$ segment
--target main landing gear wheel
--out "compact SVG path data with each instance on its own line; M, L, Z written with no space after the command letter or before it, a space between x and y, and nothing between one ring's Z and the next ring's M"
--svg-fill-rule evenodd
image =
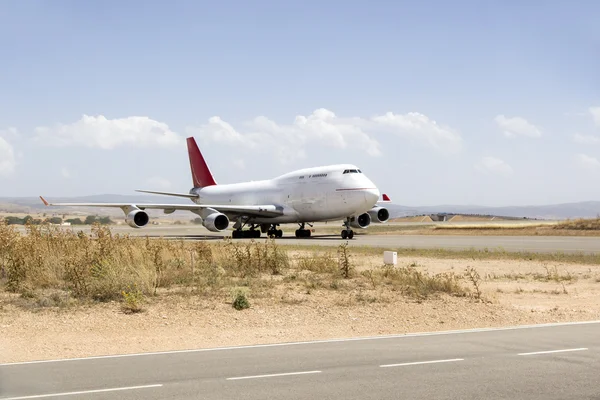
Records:
M281 238L283 235L283 233L281 229L277 229L277 225L273 225L268 231L267 233L268 237L273 238Z
M260 238L261 234L260 230L254 229L245 230L237 229L232 232L232 238L234 239L249 238Z
M299 229L295 231L295 234L296 238L307 238L311 236L311 231L306 229Z
M305 229L305 224L303 223L301 224L300 225L300 229L296 230L295 233L296 238L307 238L311 236L311 231L307 229Z

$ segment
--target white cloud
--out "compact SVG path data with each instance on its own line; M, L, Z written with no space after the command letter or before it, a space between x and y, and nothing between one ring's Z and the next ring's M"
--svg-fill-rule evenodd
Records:
M600 162L597 158L583 154L578 154L576 157L577 162L581 167L589 169L596 170L600 169Z
M8 128L8 130L4 130L0 131L0 176L10 176L15 172L15 168L17 164L17 161L15 157L15 150L13 147L5 138L6 137L17 136L17 130L13 128Z
M459 133L448 127L442 126L435 121L420 113L412 112L404 115L400 115L389 112L384 115L375 117L372 120L377 124L385 128L392 133L425 142L432 147L442 151L453 152L459 151L462 146L462 139Z
M35 132L35 140L44 145L61 147L70 146L79 146L106 149L110 149L124 145L144 147L166 147L180 144L182 139L179 135L170 130L167 124L153 120L147 117L138 116L116 119L108 119L102 115L96 116L83 115L81 119L71 124L59 124L53 127L36 127Z
M296 116L293 123L281 125L264 116L259 116L244 124L243 130L239 130L217 116L211 117L206 124L199 127L187 127L186 132L191 135L197 135L206 140L233 146L238 146L248 149L263 149L274 153L281 162L288 162L305 157L304 147L317 143L321 146L340 149L354 148L363 150L369 155L375 157L381 155L380 143L371 135L376 134L394 134L414 139L443 151L453 152L460 149L462 140L459 134L446 127L442 127L424 115L416 113L401 115L389 113L371 118L340 118L327 109L318 109L308 116Z
M67 167L62 167L61 170L61 176L67 179L71 178L71 174Z
M146 179L146 183L152 188L161 189L170 189L172 185L170 181L167 179L162 177L156 176Z
M12 146L4 137L0 136L0 176L9 176L13 174L15 170L16 164L15 152Z
M589 111L593 118L595 123L599 128L600 126L600 107L591 107L590 106Z
M542 136L541 130L537 127L529 122L525 119L521 117L512 117L508 118L503 115L497 115L494 120L503 132L506 137L513 137L518 135L532 137L537 138Z
M19 135L17 128L13 127L9 127L0 131L0 135L1 137L13 139L18 137Z
M481 158L478 164L475 165L475 168L481 171L494 173L500 175L505 176L512 175L513 171L512 167L504 161L495 157L487 156Z
M592 135L588 135L576 134L574 136L574 140L576 143L583 144L599 144L600 142L600 137Z

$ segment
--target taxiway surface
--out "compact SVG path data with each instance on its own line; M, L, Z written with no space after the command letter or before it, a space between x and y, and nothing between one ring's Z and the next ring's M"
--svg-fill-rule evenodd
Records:
M556 252L600 254L600 237L562 236L486 236L436 235L375 234L363 235L359 232L353 240L347 240L350 246L378 247L389 250L396 250L402 248L438 249L461 250L476 249L501 250L513 252L527 252L550 253ZM199 226L151 226L141 229L136 229L121 225L111 227L112 232L134 236L177 238L188 240L222 240L225 236L220 233L212 233ZM282 238L276 239L281 245L303 245L338 246L346 241L342 240L338 234L322 234L317 230L311 238L296 239L291 232ZM90 231L89 227L77 228L77 230ZM247 241L250 239L235 239L239 241ZM262 240L266 237L263 233Z

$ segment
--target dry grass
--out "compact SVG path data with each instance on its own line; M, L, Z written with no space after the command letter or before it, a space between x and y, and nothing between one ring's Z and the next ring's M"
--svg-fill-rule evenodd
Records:
M499 251L464 251L399 249L397 266L381 266L382 249L346 247L349 277L345 278L344 248L282 245L269 240L247 241L206 241L188 242L118 236L103 227L89 234L63 234L40 226L25 235L0 226L0 325L6 344L0 362L21 361L122 353L281 342L494 326L597 319L600 312L600 273L598 257L578 255L510 253ZM85 290L75 293L75 282ZM96 296L98 290L104 290L105 296ZM124 329L136 335L123 335Z
M554 229L561 230L591 231L600 231L600 218L593 219L584 219L570 220L564 221L554 226Z
M461 259L474 261L475 260L515 260L568 263L577 264L596 265L600 265L600 254L586 253L582 252L574 253L557 252L549 253L523 252L507 251L502 248L494 248L454 250L435 248L430 249L409 247L389 248L397 253L398 258L407 257L420 257L436 259ZM378 247L354 246L351 253L355 254L377 256L381 256L383 249ZM311 251L317 253L323 251L323 246L313 245L285 245L285 249L296 251Z
M429 229L421 229L419 232L423 234L450 234L473 235L505 235L509 236L513 235L532 236L600 236L600 218L594 219L585 219L569 220L558 222L554 221L544 222L520 222L502 223L494 224L490 223L478 224L476 223L455 225L442 223L435 225Z
M552 224L546 223L532 224L534 223L516 223L504 224L500 223L496 224L487 223L485 224L478 224L474 223L472 224L450 225L435 225L434 229L439 230L506 230L514 230L533 229L541 227L552 226Z
M53 296L81 302L121 301L123 313L135 313L143 311L145 302L167 290L181 294L209 297L231 302L239 309L244 309L247 299L271 297L283 290L302 290L306 295L323 290L344 292L357 301L386 301L386 296L397 294L420 300L441 293L464 296L469 292L453 274L430 274L412 266L396 268L373 268L366 274L357 274L350 249L342 244L335 255L325 252L315 252L310 256L290 258L289 251L278 246L274 240L239 242L228 239L218 242L190 242L114 235L107 226L94 226L90 235L63 230L52 226L27 226L27 233L22 235L10 226L0 225L0 262L2 286L6 291L21 294L21 300L31 304L54 306L58 301L40 301L48 290L53 292Z

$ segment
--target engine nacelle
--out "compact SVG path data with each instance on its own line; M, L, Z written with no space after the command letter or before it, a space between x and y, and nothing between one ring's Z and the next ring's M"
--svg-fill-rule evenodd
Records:
M218 212L214 212L203 218L202 225L210 231L215 232L219 232L224 230L228 228L230 222L228 218L225 214Z
M377 206L371 209L368 213L371 217L374 222L383 223L387 222L388 221L390 216L389 212L386 208Z
M367 213L363 213L357 217L353 217L351 218L350 225L355 228L359 228L363 229L368 227L370 225L371 221L371 216Z
M134 228L141 228L147 225L149 221L149 216L145 211L137 209L132 211L127 214L125 220L128 225Z

